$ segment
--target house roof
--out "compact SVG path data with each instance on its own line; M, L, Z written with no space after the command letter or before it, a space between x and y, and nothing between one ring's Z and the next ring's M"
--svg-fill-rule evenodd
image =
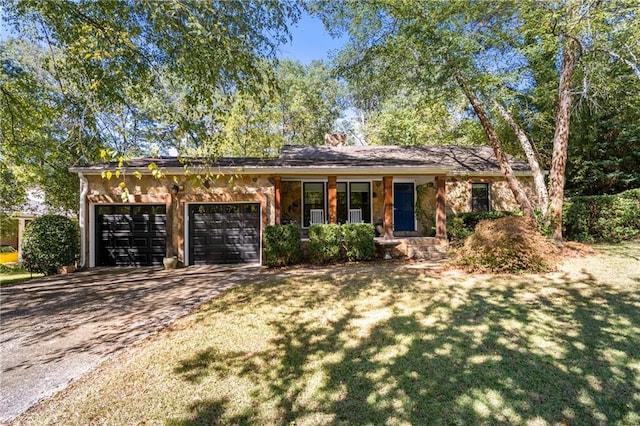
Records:
M148 166L153 162L167 174L184 172L185 165L196 170L200 168L229 173L269 173L285 175L334 173L343 174L438 174L461 175L500 175L501 171L491 147L481 146L416 146L410 147L398 146L284 146L280 156L275 158L219 158L212 162L200 159L169 157L135 159L127 161L125 169L149 174ZM91 174L98 174L106 170L114 170L115 164L93 164L87 167L74 167L70 171ZM515 173L529 175L530 169L527 163L507 155L509 162Z
M52 208L45 203L45 193L41 188L36 186L37 187L26 188L26 198L24 203L13 207L11 215L18 218L31 218L48 214L58 214L72 217L76 215L73 212L67 211L57 208Z
M408 146L387 146L285 146L280 157L282 167L314 167L331 165L335 167L412 167L440 169L444 168L455 174L460 174L494 172L500 173L500 168L491 147L483 146ZM507 156L514 171L521 172L531 172L528 164L511 156Z

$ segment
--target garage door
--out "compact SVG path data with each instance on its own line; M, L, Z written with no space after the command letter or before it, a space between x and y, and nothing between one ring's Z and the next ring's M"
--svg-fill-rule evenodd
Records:
M190 265L207 264L222 264L260 261L260 204L199 204L197 205L189 205L189 261Z
M98 205L96 209L96 266L140 266L161 265L166 249L166 205Z

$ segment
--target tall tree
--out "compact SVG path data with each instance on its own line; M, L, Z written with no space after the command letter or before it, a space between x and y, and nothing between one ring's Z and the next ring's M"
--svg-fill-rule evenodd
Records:
M288 24L298 18L298 4L273 0L246 1L230 0L205 2L194 0L148 1L74 1L36 2L24 0L1 0L4 18L9 22L18 41L4 42L2 48L0 128L3 162L9 165L31 166L34 175L42 174L43 163L58 177L52 181L42 179L43 183L51 183L55 189L47 192L54 203L64 179L72 179L66 170L74 163L95 160L100 148L108 148L119 155L149 153L154 146L183 148L217 143L220 134L216 126L225 106L224 97L233 92L255 93L269 77L258 68L263 58L274 58L277 46L288 39ZM72 191L66 191L71 195L69 202L76 198Z
M388 80L380 92L383 98L390 88L400 82L418 87L439 87L443 97L451 96L452 91L461 90L468 99L483 127L517 200L525 213L531 212L530 204L516 179L510 174L508 165L501 161L502 142L496 129L500 125L501 109L494 114L484 105L506 105L521 104L520 110L528 112L515 117L526 118L536 115L523 103L542 85L555 86L555 99L543 98L538 91L538 104L550 108L541 117L548 122L543 126L554 131L553 143L545 157L552 157L550 194L556 241L561 244L562 209L565 168L567 154L575 70L587 60L594 60L595 56L585 56L585 52L607 51L606 46L625 46L629 68L633 70L633 48L618 39L634 42L629 29L638 27L637 3L629 1L605 2L569 2L516 3L508 1L473 2L463 1L417 3L378 0L364 3L346 0L341 2L317 1L312 5L334 29L349 32L351 43L338 59L347 78L355 81ZM531 133L539 123L534 121L517 127ZM537 70L535 60L544 64L543 73ZM548 135L548 131L538 131L539 135Z
M264 156L277 155L284 144L309 145L322 144L326 133L332 132L335 122L340 116L345 107L344 88L340 81L332 77L329 68L321 61L314 61L308 65L303 65L296 61L283 59L274 64L268 61L263 62L264 72L273 73L272 81L264 84L258 93L249 93L237 91L227 96L228 108L226 113L221 115L218 125L221 130L220 143L217 151L218 155L245 156Z

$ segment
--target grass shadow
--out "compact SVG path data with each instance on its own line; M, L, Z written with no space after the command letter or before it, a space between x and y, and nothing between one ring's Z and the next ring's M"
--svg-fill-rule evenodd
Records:
M261 308L284 311L262 316L274 333L266 349L252 352L207 350L183 361L175 372L191 383L212 375L227 379L238 377L255 384L248 392L258 408L241 419L250 423L373 424L401 423L416 424L640 424L640 296L636 291L617 288L586 274L578 278L557 274L524 277L494 276L474 278L439 279L391 268L385 276L379 271L365 276L360 272L320 275L306 286L282 279L250 288L242 309L249 313ZM190 421L235 423L229 409L213 404L209 409L196 408ZM265 417L260 405L268 403L275 406L273 417Z

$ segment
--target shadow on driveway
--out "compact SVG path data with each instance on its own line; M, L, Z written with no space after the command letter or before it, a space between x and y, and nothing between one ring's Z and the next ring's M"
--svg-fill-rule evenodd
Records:
M200 266L168 271L153 268L97 268L68 275L38 279L2 288L0 310L1 325L0 334L0 380L2 387L0 398L0 423L7 422L43 399L50 396L119 351L164 328L177 319L230 288L254 278L260 270L259 266Z

